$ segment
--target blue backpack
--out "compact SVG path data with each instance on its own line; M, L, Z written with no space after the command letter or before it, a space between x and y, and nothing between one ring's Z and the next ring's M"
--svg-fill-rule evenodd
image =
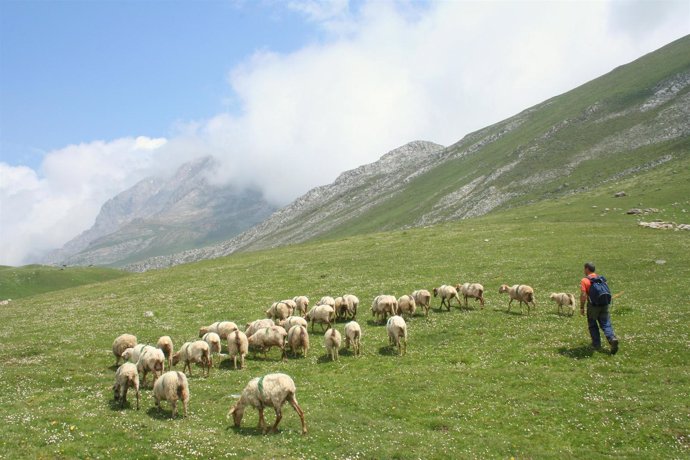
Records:
M612 296L604 276L598 276L594 277L589 277L591 284L589 291L589 301L592 306L596 306L598 307L610 305L612 300Z

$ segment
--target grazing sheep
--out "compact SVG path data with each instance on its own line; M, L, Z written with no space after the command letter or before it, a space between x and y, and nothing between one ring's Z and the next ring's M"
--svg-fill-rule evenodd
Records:
M275 320L279 321L284 319L291 315L290 308L285 302L281 301L279 302L274 302L268 310L266 310L266 317Z
M342 297L347 306L347 312L348 318L354 320L356 316L359 305L359 300L357 296L351 294L347 294Z
M309 346L309 336L306 327L299 325L295 325L290 328L288 332L287 340L287 344L290 349L295 356L297 351L301 349L304 357L307 357Z
M209 332L213 332L219 335L222 340L226 340L228 334L238 329L237 325L233 322L229 321L223 321L219 322L215 322L209 326L200 328L199 333L199 338L203 337L203 335Z
M309 303L309 299L305 296L295 296L292 300L295 302L296 306L295 311L300 313L299 314L303 317L307 315L306 314L308 310Z
M210 349L208 343L202 340L197 340L193 342L185 342L177 353L173 354L173 365L177 365L181 360L184 364L183 372L186 372L186 369L189 368L189 376L192 377L192 363L200 363L206 371L206 376L209 377L211 364Z
M335 300L333 297L329 296L324 296L316 303L317 307L319 305L328 305L335 309Z
M346 318L347 312L347 305L342 296L334 298L335 303L334 307L335 315L335 320Z
M327 352L330 356L333 361L337 361L339 358L339 349L341 345L342 341L340 332L333 328L331 328L324 336L324 342Z
M169 371L172 367L172 357L174 350L172 339L168 336L161 336L158 340L156 347L161 349L167 361Z
M272 319L260 319L246 324L245 334L249 337L253 334L260 329L273 326L276 324Z
M114 396L114 400L120 402L120 407L123 408L126 402L126 398L129 387L132 386L136 392L136 401L137 399L136 409L139 410L140 393L139 388L139 376L136 365L132 363L123 363L117 370L115 376L115 382L113 386Z
M401 356L406 353L407 331L406 324L403 318L396 315L389 318L386 327L389 338L389 343L396 346Z
M331 327L331 324L334 319L335 314L334 309L329 305L325 304L321 304L313 307L307 314L306 319L311 322L311 329L313 333L315 323L320 323L323 331L323 324L326 324L327 326L326 330Z
M128 361L136 364L138 361L141 354L146 347L149 347L149 345L142 344L138 344L133 347L125 349L122 353L122 358L126 361Z
M482 284L476 283L465 283L461 285L459 283L456 287L456 290L461 293L464 297L465 307L468 307L468 298L473 298L480 301L481 308L484 309L484 297L483 299L484 288Z
M344 329L345 335L346 348L350 348L351 343L352 345L355 356L359 356L361 353L361 339L362 333L360 325L356 321L351 321L346 324Z
M288 306L289 313L288 317L289 316L293 315L297 307L297 302L292 299L288 299L280 301Z
M163 400L170 402L172 409L172 416L174 419L177 415L177 404L178 400L182 401L183 405L184 416L187 417L188 405L190 395L187 377L184 373L177 371L168 371L159 378L156 382L153 389L153 396L155 400L156 407L161 411L160 401Z
M411 294L414 299L416 304L417 305L423 308L425 312L425 316L429 317L428 316L429 311L430 307L431 295L428 290L423 289L421 290L416 290Z
M228 349L228 353L231 358L233 358L234 368L237 369L237 356L240 355L241 368L244 368L244 359L248 352L248 339L245 333L239 330L237 330L228 335L227 341Z
M513 300L518 300L522 311L522 304L525 303L528 308L528 315L530 312L530 302L536 308L533 288L527 285L514 285L510 287L504 284L499 288L499 293L508 293L510 298L508 309L510 312L511 305Z
M382 316L382 320L385 321L388 315L392 316L396 314L398 307L397 300L394 296L390 295L380 295L375 297L372 303L371 311L373 316L378 320L378 316Z
M448 311L450 311L450 302L454 297L457 301L460 307L460 300L456 288L452 286L448 285L444 285L433 289L433 293L434 297L441 296L441 304L439 307L439 312L445 303Z
M280 326L289 331L290 328L296 325L300 325L308 328L308 322L303 317L299 316L290 316L284 320L279 323Z
M115 366L119 365L120 360L122 357L122 353L128 348L134 348L137 344L137 339L134 335L128 334L122 334L115 339L112 346L112 351L116 358Z
M201 339L206 342L209 346L211 360L210 365L213 366L212 358L214 353L220 354L221 350L221 340L220 336L216 333L212 332L207 332Z
M141 385L144 389L146 386L146 379L149 372L154 374L152 386L155 384L157 378L162 374L164 367L165 357L163 353L160 349L148 345L143 348L136 364L137 369L139 374L142 375L142 381Z
M409 295L404 295L397 299L398 306L396 314L401 315L404 313L408 313L412 316L414 316L416 309L416 303L413 297Z
M263 353L265 358L267 356L267 352L273 347L279 347L281 351L281 358L286 359L285 350L285 339L287 336L287 332L281 326L271 326L259 330L252 335L248 337L248 343L249 349L255 353L259 351Z
M227 416L233 415L234 426L239 428L245 410L247 406L255 407L259 413L259 424L258 429L266 434L266 425L263 412L265 407L273 407L276 414L276 419L271 431L277 431L277 427L282 418L282 407L287 400L300 417L302 428L302 434L308 434L303 411L296 400L296 387L293 380L287 374L275 373L266 375L260 378L253 378L244 389L239 400L230 409Z
M573 294L563 293L551 293L549 298L557 303L558 309L558 313L562 314L566 312L571 316L575 313L576 302Z

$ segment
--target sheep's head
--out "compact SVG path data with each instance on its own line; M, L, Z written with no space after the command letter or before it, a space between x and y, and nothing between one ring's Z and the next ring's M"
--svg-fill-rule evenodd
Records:
M207 333L208 333L209 329L208 327L201 327L199 331L199 336L200 338Z
M509 288L510 287L504 284L499 287L499 293L503 293L508 292Z
M176 352L178 353L173 354L172 361L173 366L177 365L179 363L180 359L180 352Z
M125 361L129 361L131 357L134 350L133 348L127 348L122 352L121 356Z
M438 288L433 288L433 293L434 297L437 297L438 293Z
M239 428L241 425L241 421L243 417L244 407L240 405L238 400L236 404L231 407L227 415L227 417L232 415L234 424L234 426Z
M550 295L550 299L552 300L556 300L557 296L558 297L557 293L551 293Z

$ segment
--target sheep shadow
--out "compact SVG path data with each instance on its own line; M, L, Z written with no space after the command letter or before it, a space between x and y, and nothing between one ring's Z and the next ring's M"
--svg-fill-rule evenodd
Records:
M399 353L397 349L398 348L393 345L386 345L388 346L383 346L379 348L378 353L383 356L399 356Z
M374 327L379 326L385 326L387 321L379 322L373 319L369 319L368 321L367 319L367 325Z
M112 399L108 400L109 409L114 412L118 412L130 409L132 410L136 410L136 395L130 395L128 392L128 398L123 408L120 405L120 401ZM134 397L134 404L130 401L130 397Z
M343 348L339 350L339 355L342 356L348 356L352 357L355 356L354 351L351 349Z
M119 367L120 366L114 364L110 366L106 369L110 369L108 370L115 372Z
M172 408L168 409L163 408L159 409L155 406L150 407L146 412L149 417L153 419L160 420L174 420L172 416ZM182 404L181 402L178 402L178 411L177 418L184 418Z
M282 434L283 431L279 428L274 432L270 431L264 434L260 428L256 427L237 427L233 425L235 424L231 424L226 427L226 431L233 430L236 434L244 436L250 436L259 437ZM269 424L267 419L267 423L270 427L271 424Z
M227 358L220 362L218 366L218 370L228 370L232 371L236 370L239 371L243 369L240 365L240 360L238 356L238 367L239 368L235 369L234 364L234 362L232 358ZM245 368L246 366L246 358L245 360Z
M580 359L587 358L593 356L595 352L600 352L600 350L596 350L590 345L582 345L575 348L562 347L558 349L558 353L563 356L573 359Z
M317 364L323 364L337 362L332 360L330 354L324 354L317 358Z
M523 311L513 310L514 309L509 310L505 309L506 310L501 309L497 310L507 315L516 316L530 316L526 313L521 312Z

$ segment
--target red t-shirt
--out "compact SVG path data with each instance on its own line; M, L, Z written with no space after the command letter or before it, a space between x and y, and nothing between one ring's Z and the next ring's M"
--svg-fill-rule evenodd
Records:
M581 280L581 292L588 294L589 290L591 286L591 281L588 277L594 277L599 276L595 274L597 273L592 273L585 277Z

